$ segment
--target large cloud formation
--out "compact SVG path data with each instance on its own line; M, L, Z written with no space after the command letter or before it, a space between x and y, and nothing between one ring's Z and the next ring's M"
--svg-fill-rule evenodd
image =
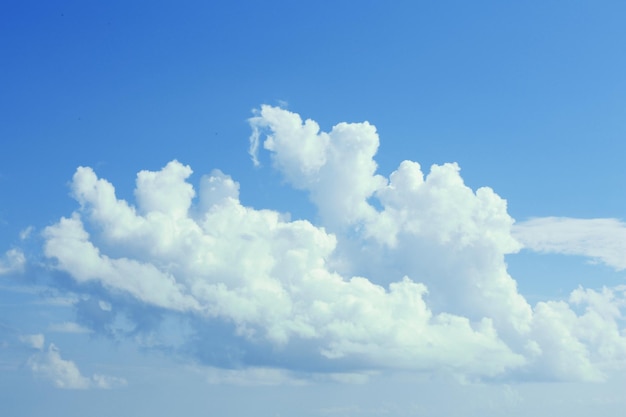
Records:
M456 164L434 165L426 175L417 162L405 161L387 178L376 173L375 155L380 142L374 126L368 123L341 123L323 133L316 122L280 108L263 105L251 120L251 153L254 162L261 147L270 153L273 165L293 187L306 191L320 213L321 225L304 220L291 221L286 214L243 206L239 199L239 184L219 170L202 177L196 190L188 180L192 168L174 160L158 172L142 171L137 175L134 205L117 197L113 185L85 166L77 169L71 184L72 194L81 207L44 231L46 256L84 288L99 287L106 300L84 301L83 324L98 329L99 324L124 318L129 334L163 331L162 323L146 329L133 321L133 308L155 309L155 316L185 323L189 330L180 333L176 346L213 366L231 368L253 366L352 374L398 369L450 373L463 378L520 378L574 380L599 380L626 361L626 334L620 326L621 312L626 303L626 288L575 289L567 301L546 301L530 307L507 271L504 256L519 251L522 245L512 234L514 221L507 213L506 202L487 187L474 191L465 185Z

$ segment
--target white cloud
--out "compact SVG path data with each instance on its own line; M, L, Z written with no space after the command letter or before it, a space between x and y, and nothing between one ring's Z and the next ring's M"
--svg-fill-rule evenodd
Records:
M112 290L125 291L143 302L174 310L190 310L203 316L224 318L235 323L241 334L253 339L261 337L282 347L293 338L315 340L323 357L337 359L353 356L365 366L428 368L442 364L462 372L492 375L512 366L517 366L524 360L499 340L490 319L483 319L473 323L464 318L449 314L433 314L422 300L427 288L408 279L392 284L388 290L364 278L354 277L347 279L327 269L325 265L336 244L335 237L305 221L287 222L276 212L254 210L241 206L234 191L225 193L224 188L236 190L234 183L220 173L203 181L202 193L214 194L200 197L207 210L197 223L178 211L170 211L168 216L148 209L143 217L126 203L109 198L113 187L95 178L91 170L80 168L75 176L74 193L79 196L91 221L107 222L103 233L109 244L139 255L139 259L109 258L92 244L78 212L45 230L45 255L57 259L59 268L68 272L79 282L96 280ZM110 217L107 208L116 210L122 207L126 214ZM184 182L184 177L178 176L169 183ZM104 197L92 189L94 185L104 192ZM487 355L493 359L487 366L483 363ZM448 357L455 357L454 363L447 364ZM139 189L146 183L138 181Z
M98 300L98 305L100 309L107 312L112 310L112 308L111 304L105 301L100 300L99 302Z
M160 214L164 214L176 218L185 217L190 206L195 193L192 185L185 182L185 179L191 175L192 171L190 167L182 165L176 161L172 161L165 166L162 170L157 172L145 171L139 172L137 176L137 186L135 191L135 195L139 208L143 213Z
M17 249L9 249L0 259L0 275L6 275L12 273L18 272L22 272L24 268L26 261L25 256L23 252Z
M43 334L32 334L30 335L23 335L19 336L20 341L21 341L26 344L35 349L42 350L44 346L45 339Z
M72 276L79 282L94 281L102 282L109 289L125 291L145 302L163 307L183 310L195 307L195 301L181 292L179 286L174 280L172 276L160 270L157 266L124 257L115 259L101 254L99 249L93 245L79 217L75 215L71 218L64 218L56 225L46 228L44 235L47 239L44 249L46 256L56 258L59 262L58 268L72 272Z
M91 386L95 388L104 389L111 389L126 386L128 382L123 378L116 377L98 374L94 374L91 378Z
M266 128L268 132L263 146L271 152L275 167L296 187L308 190L312 201L317 205L327 228L339 236L339 252L346 253L354 243L358 246L340 261L344 264L367 265L367 268L345 268L345 274L361 273L388 283L390 277L373 277L372 272L384 265L379 274L395 273L398 278L407 275L427 284L431 294L443 302L439 309L471 316L478 320L485 316L509 321L510 326L521 328L529 326L530 307L517 292L515 282L506 272L503 255L519 251L519 243L509 235L513 221L506 211L506 202L488 188L481 188L475 192L464 184L456 164L434 165L426 177L418 163L405 160L388 179L376 174L376 164L373 158L380 143L375 128L368 123L341 123L332 128L331 133L320 132L317 124L310 120L303 122L298 114L263 105L260 115L250 120L255 129ZM367 201L371 198L377 198L383 208L380 212ZM356 242L348 236L356 234Z
M545 217L532 219L516 224L513 230L514 236L522 242L526 248L539 252L586 256L603 263L617 270L626 270L626 223L616 219L607 218L593 219L581 219L561 217Z
M39 376L52 382L55 387L63 389L83 389L96 388L107 389L116 387L126 385L125 379L95 374L90 378L83 376L74 362L62 358L59 350L55 345L51 343L47 351L31 356L28 361L28 365L35 375Z
M572 292L567 303L563 301L542 302L537 305L533 322L533 335L541 347L542 354L536 363L538 367L537 372L567 380L604 380L608 372L624 369L626 362L626 332L620 326L622 322L622 310L626 305L626 285L611 289L605 288L600 292L580 287ZM574 310L578 307L584 307L584 313L576 314Z
M253 367L263 371L277 365L289 369L305 363L320 364L330 374L356 374L388 369L400 369L450 373L466 378L501 377L523 374L527 377L597 380L626 357L622 346L625 338L614 312L623 308L618 289L612 289L612 298L590 290L576 290L569 302L544 302L532 308L517 290L516 282L507 272L504 255L517 252L521 246L512 234L513 220L507 213L506 202L489 188L471 189L464 184L457 164L434 165L426 175L416 162L404 161L388 179L376 173L375 155L379 141L375 128L368 123L340 123L327 134L312 120L303 121L298 114L265 105L250 122L253 129L252 154L263 138L263 148L271 152L273 164L293 186L307 191L320 212L323 227L302 220L290 221L281 213L242 206L239 200L239 184L219 170L201 178L198 193L188 181L192 169L174 160L157 172L141 171L136 178L136 206L116 197L113 185L97 176L91 168L78 167L71 186L81 209L44 230L44 253L79 283L98 282L116 299L116 306L133 301L193 317L199 328L218 322L232 324L242 349L263 351L264 362ZM235 359L246 366L246 353ZM582 306L588 306L584 314L575 313ZM369 203L377 198L378 208Z
M311 191L311 200L316 203L326 223L336 225L343 223L350 224L362 218L368 218L374 215L374 209L365 201L377 190L386 184L386 179L379 175L374 175L377 165L372 158L378 149L379 141L375 127L366 122L355 124L341 123L335 126L329 133L321 132L318 123L309 119L303 122L298 114L270 106L262 106L257 116L250 119L254 137L258 143L261 128L269 132L262 146L272 152L273 164L294 187Z

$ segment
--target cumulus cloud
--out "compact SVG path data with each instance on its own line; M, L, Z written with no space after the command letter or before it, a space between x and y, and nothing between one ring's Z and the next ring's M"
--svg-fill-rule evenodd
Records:
M353 124L341 123L337 125L329 132L320 132L319 124L309 119L303 122L299 115L276 107L262 106L257 116L250 119L250 123L253 129L253 143L258 143L260 130L266 129L270 132L263 142L263 147L271 152L274 166L283 173L286 179L296 188L309 190L313 201L318 207L325 221L334 225L355 222L362 218L371 218L374 214L374 209L367 203L367 199L378 189L385 185L386 179L379 175L375 175L377 165L372 158L378 149L379 141L375 127L366 122Z
M533 335L537 341L542 353L536 364L539 368L536 371L550 377L568 380L603 380L607 372L618 369L623 369L626 362L626 333L622 326L622 311L626 305L626 286L619 286L615 288L603 288L600 292L580 287L571 292L568 302L562 301L539 302L535 310L535 317L533 321ZM580 315L574 311L580 307L583 311Z
M526 248L539 252L586 256L605 264L619 271L626 269L626 223L618 220L609 218L599 219L581 219L562 217L546 217L532 219L516 224L514 231L515 237L523 243Z
M518 328L527 327L531 309L516 290L515 282L506 272L503 255L519 251L519 245L509 232L514 221L506 211L506 202L485 186L475 192L464 184L456 164L434 165L428 175L424 176L419 163L405 160L388 179L376 174L376 164L373 158L378 149L379 139L375 128L368 123L339 123L328 133L320 132L317 124L310 120L302 121L299 115L278 108L263 106L251 123L255 129L265 128L268 132L262 145L271 152L275 166L294 187L308 190L311 199L319 209L326 228L340 236L338 252L351 252L340 261L348 263L345 274L357 273L388 282L390 278L372 277L372 272L384 265L378 275L393 274L398 278L407 275L428 285L431 294L437 297L443 310L471 316L478 320L482 317L502 317ZM373 196L384 208L379 211L368 202ZM346 237L351 234L357 236L356 242Z
M96 374L90 377L84 377L74 362L62 358L59 350L55 345L51 343L46 351L37 354L30 357L27 363L34 374L52 382L55 387L63 389L86 389L93 388L108 389L120 386L126 385L126 381L122 378L120 378Z
M44 230L44 254L80 285L100 285L111 301L104 310L96 299L82 302L102 321L122 320L135 338L143 326L133 324L135 308L155 308L159 317L185 317L190 327L180 348L215 368L253 369L278 380L284 375L279 369L352 375L395 369L450 373L465 378L497 378L514 377L599 380L610 367L620 366L626 356L618 314L623 308L623 291L612 288L600 293L589 289L576 290L569 301L545 302L530 306L507 271L504 255L520 251L521 245L512 232L514 221L507 213L506 202L488 187L472 190L464 184L457 164L433 165L426 174L417 162L405 161L387 178L376 173L375 155L380 142L375 127L368 123L342 123L323 133L316 122L279 108L264 105L250 121L253 162L260 147L271 154L272 164L294 188L305 190L320 212L321 225L304 220L292 221L282 213L243 206L239 199L239 184L221 170L202 177L196 190L189 180L192 168L174 160L159 171L141 171L136 177L135 204L116 197L114 186L87 167L78 167L71 183L72 194L81 207ZM237 379L241 373L232 371L227 377Z

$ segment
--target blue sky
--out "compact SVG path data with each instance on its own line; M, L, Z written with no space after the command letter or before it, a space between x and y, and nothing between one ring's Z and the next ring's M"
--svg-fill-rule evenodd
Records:
M626 381L626 286L626 238L623 155L626 120L625 5L620 2L534 2L249 2L8 2L0 5L0 145L0 409L9 416L30 416L52 411L68 416L153 415L366 416L620 415L626 404L621 391Z

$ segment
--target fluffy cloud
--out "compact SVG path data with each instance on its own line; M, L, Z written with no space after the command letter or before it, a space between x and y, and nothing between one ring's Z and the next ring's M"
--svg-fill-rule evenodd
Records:
M581 219L557 217L534 218L518 224L514 229L515 236L528 248L537 251L548 253L555 253L586 256L603 263L617 270L626 270L626 224L616 219Z
M626 362L626 332L620 327L622 319L621 311L626 305L626 286L621 286L613 289L603 288L600 292L579 287L570 294L569 303L562 301L541 302L537 305L533 322L533 335L538 342L542 353L536 364L536 372L549 378L566 379L603 380L606 373L618 369L623 369ZM584 308L583 314L576 314L574 308Z
M306 191L320 212L321 226L304 220L292 221L280 213L243 206L239 200L239 184L219 170L201 178L197 192L188 180L193 170L174 160L158 172L141 171L136 178L135 205L116 197L114 186L87 167L78 167L70 187L81 208L44 230L46 256L81 285L98 284L112 303L94 300L81 303L91 312L91 324L103 319L136 336L141 330L136 309L158 309L158 317L177 317L190 325L181 349L216 367L251 367L266 373L269 368L324 370L330 374L356 375L378 370L401 369L448 373L468 378L525 377L596 380L626 357L619 315L624 306L621 290L576 290L569 301L539 303L533 309L518 292L515 280L507 272L504 256L522 248L512 233L514 221L507 213L506 202L489 188L471 189L464 184L457 164L434 165L426 175L417 162L405 161L387 178L377 174L374 158L379 142L375 127L368 123L340 123L327 134L313 121L282 109L264 105L252 119L251 153L255 161L260 145L271 154L274 167L295 187Z
M328 133L320 132L317 124L310 120L303 122L298 115L278 108L263 106L257 117L250 119L256 135L261 127L268 130L263 146L272 153L273 164L293 186L309 191L311 199L319 209L326 228L340 236L338 252L344 255L339 261L345 274L361 274L388 284L391 280L383 274L392 274L399 278L406 275L426 283L439 311L452 312L478 320L489 317L521 330L529 327L531 308L517 292L515 281L506 273L504 254L516 252L520 246L509 234L514 220L506 213L506 203L489 188L482 188L474 192L464 184L456 164L435 165L426 177L417 162L404 161L388 179L376 174L376 164L373 158L378 148L379 139L375 128L368 123L340 123ZM378 210L368 202L373 197L384 209ZM508 331L503 324L501 330Z
M253 130L253 144L258 143L261 129L269 129L269 133L263 143L263 147L272 152L273 164L295 188L309 190L313 201L318 207L326 223L335 226L346 223L351 224L363 218L370 218L375 215L375 210L366 201L374 192L385 185L387 179L375 174L377 166L373 158L380 144L375 127L366 122L354 124L342 123L335 126L329 133L321 132L318 124L310 119L303 122L298 114L285 111L278 108L263 105L257 116L249 120Z
M126 385L126 380L119 378L96 374L89 378L82 375L75 363L62 358L59 350L55 345L51 343L46 351L37 354L30 357L27 363L34 374L52 382L55 387L63 389L85 389L92 388L109 389L114 387Z

